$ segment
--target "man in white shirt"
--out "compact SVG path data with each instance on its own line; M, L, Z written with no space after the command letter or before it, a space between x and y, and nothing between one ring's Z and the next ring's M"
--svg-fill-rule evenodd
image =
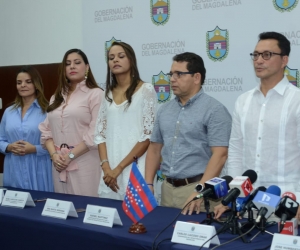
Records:
M285 68L288 62L290 50L290 43L286 37L281 34L274 32L267 32L259 34L259 40L255 48L254 52L250 54L253 62L256 75L261 81L259 86L243 94L237 99L233 116L231 135L229 144L228 163L228 174L232 176L242 175L243 172L249 169L253 169L257 172L258 178L256 182L256 186L265 186L276 185L280 187L282 193L287 191L296 192L300 192L300 90L289 82L284 74ZM227 208L220 205L215 207L215 212L217 219ZM300 218L300 210L296 216Z

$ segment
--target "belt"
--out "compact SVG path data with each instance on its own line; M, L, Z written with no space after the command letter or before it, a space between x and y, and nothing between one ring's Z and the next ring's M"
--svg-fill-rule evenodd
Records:
M198 175L193 177L182 179L168 178L167 176L166 181L171 184L175 187L178 187L188 185L188 184L196 182L201 180L201 179L203 175L203 173L202 173Z

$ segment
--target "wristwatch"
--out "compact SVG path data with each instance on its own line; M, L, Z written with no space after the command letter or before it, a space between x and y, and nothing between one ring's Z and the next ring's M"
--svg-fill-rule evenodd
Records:
M204 190L204 185L200 183L196 185L195 188L195 192L198 192L199 193Z
M70 151L68 155L71 160L73 160L75 156L71 151Z

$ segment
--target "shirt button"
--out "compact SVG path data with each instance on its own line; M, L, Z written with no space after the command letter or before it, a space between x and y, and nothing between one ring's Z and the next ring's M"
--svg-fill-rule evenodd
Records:
M184 107L181 109L184 110Z
M177 121L177 124L179 124L179 121Z
M263 120L260 121L263 122Z
M257 138L260 140L261 140L261 137Z
M265 104L262 105L265 107Z
M174 152L171 153L174 154Z
M260 157L259 153L258 155L257 153L257 157Z
M174 136L175 140L177 137L178 136Z

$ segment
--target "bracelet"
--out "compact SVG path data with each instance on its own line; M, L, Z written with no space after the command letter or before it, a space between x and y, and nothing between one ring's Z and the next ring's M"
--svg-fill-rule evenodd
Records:
M54 154L58 154L58 152L56 151L50 155L51 160Z
M146 184L152 186L153 186L153 184L149 183Z
M102 166L105 162L109 162L108 159L104 159L103 161L100 161L100 166Z

